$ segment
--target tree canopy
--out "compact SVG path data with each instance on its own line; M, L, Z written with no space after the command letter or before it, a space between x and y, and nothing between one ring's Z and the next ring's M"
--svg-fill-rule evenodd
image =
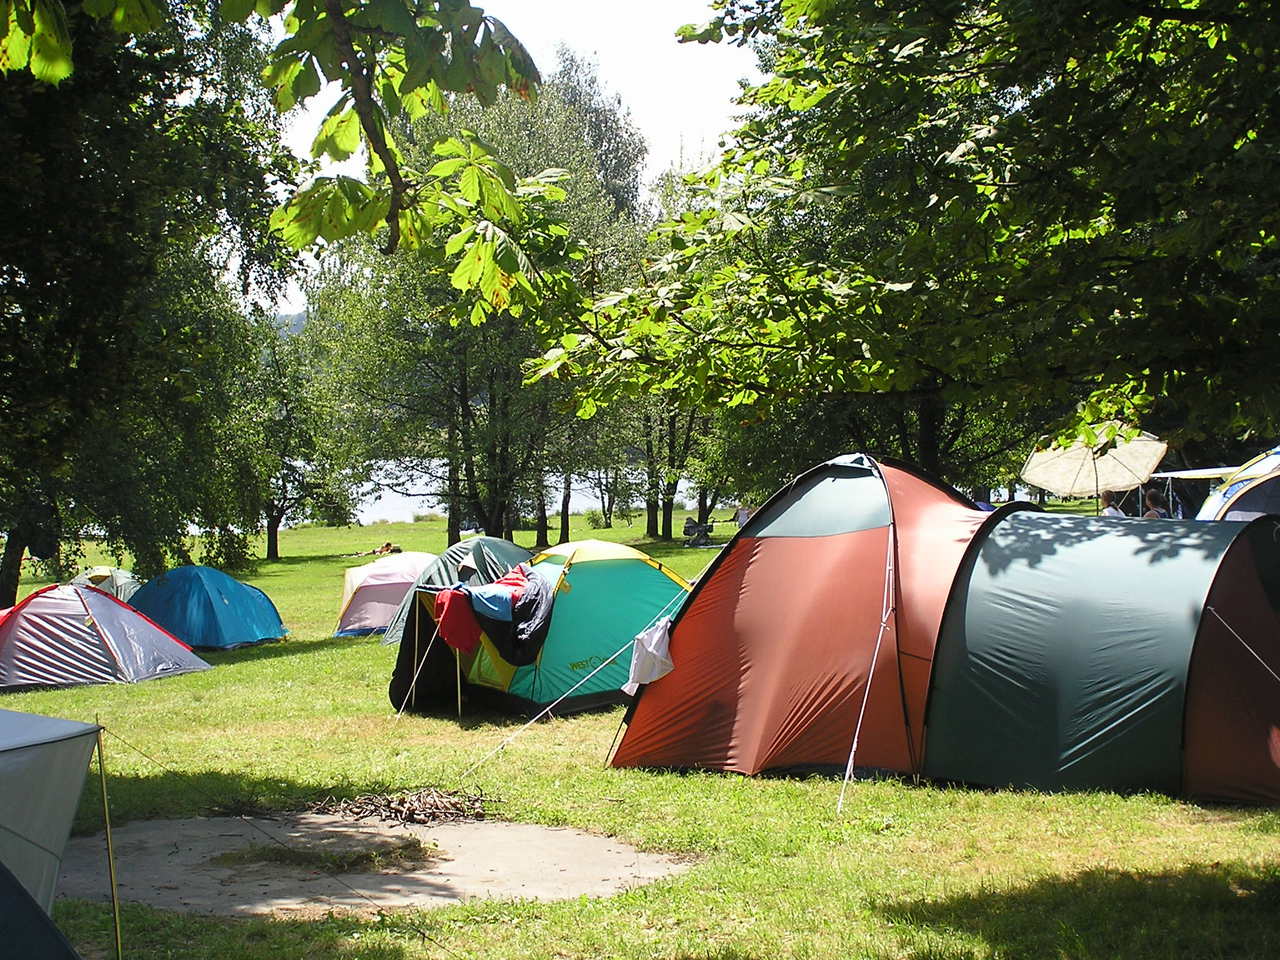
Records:
M210 556L239 555L241 543L230 531L252 529L258 507L246 501L243 415L238 388L255 359L240 291L271 284L287 260L286 250L266 229L276 190L296 176L296 162L281 150L273 109L243 66L261 61L262 46L242 27L196 22L130 43L93 18L72 14L69 24L77 43L79 71L56 88L19 73L0 80L0 150L13 161L0 170L0 198L10 216L0 241L0 409L8 430L0 459L0 528L6 532L6 556L0 567L0 600L11 599L22 549L29 545L44 557L87 530L133 553L144 570L185 555L189 523L223 533Z
M1163 408L1181 411L1180 433L1274 431L1280 418L1267 377L1275 359L1277 191L1271 160L1280 144L1280 114L1267 82L1280 58L1280 11L1262 2L1134 3L1129 0L918 4L901 0L789 0L748 4L729 0L706 28L686 28L686 40L763 43L774 74L744 97L754 114L720 164L699 182L705 198L666 227L671 251L654 263L645 284L617 291L564 330L543 371L588 377L602 397L672 388L734 405L825 393L871 392L940 397L948 404L1032 399L1046 420L1139 419ZM777 233L829 222L843 204L842 234L797 257L777 257Z

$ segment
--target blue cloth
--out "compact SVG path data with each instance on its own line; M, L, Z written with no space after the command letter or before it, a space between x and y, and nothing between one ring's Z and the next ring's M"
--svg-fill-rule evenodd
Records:
M495 620L510 622L512 618L512 598L513 586L499 583L464 588L470 596L472 608L476 614Z

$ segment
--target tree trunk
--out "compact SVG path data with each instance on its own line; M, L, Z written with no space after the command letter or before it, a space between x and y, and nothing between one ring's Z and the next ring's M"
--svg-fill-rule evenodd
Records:
M266 561L276 561L280 560L279 547L279 529L283 519L283 511L273 510L268 514L266 528Z
M941 476L940 436L942 423L943 407L940 396L930 395L922 398L918 412L919 423L918 452L920 466L930 475Z
M539 492L537 506L536 531L536 538L535 547L540 550L549 547L549 521L546 503L545 478L539 484Z
M707 491L699 487L697 502L697 523L701 525L706 523L710 512L709 508Z
M673 540L673 515L675 492L675 484L668 484L664 486L661 505L662 515L661 539L668 540Z
M612 528L616 483L607 467L602 474L603 482L600 489L601 499L601 509L604 528Z
M645 496L646 518L646 537L656 540L659 536L659 477L657 453L654 435L654 421L647 413L643 420L645 435L645 475L646 479Z
M982 502L990 502L992 490L988 487L975 487L972 492L972 496L975 501Z
M451 546L461 541L461 517L463 500L458 466L457 431L451 422L449 433L449 450L446 509L447 513L447 546Z
M1014 482L1010 482L1008 486L1008 501L1011 502L1016 499L1016 485Z
M569 542L570 536L569 530L572 487L572 473L565 472L563 479L560 513L560 522L559 543Z
M503 536L506 523L506 504L498 502L493 504L484 514L483 519L484 533L489 536L501 538Z
M26 547L25 538L18 528L7 532L3 554L0 558L0 608L13 606L16 602L17 590L21 572L21 564Z
M1037 502L1039 506L1044 507L1046 503L1047 495L1047 491L1042 488L1037 490Z

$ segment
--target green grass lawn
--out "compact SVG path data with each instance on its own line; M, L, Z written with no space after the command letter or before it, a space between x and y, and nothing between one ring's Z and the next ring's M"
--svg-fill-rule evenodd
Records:
M395 650L368 639L332 639L344 568L368 559L344 556L390 539L408 549L439 551L445 545L442 522L346 529L304 528L282 534L283 561L264 565L249 579L272 595L293 635L284 643L211 655L216 670L133 686L105 686L0 696L2 707L101 722L108 728L109 791L115 820L293 808L308 800L431 785L482 791L499 818L586 829L694 860L688 873L610 898L550 903L491 901L367 920L334 916L322 921L209 919L127 906L123 914L126 955L133 958L533 958L914 958L920 960L987 958L1280 957L1280 813L1196 805L1161 796L950 789L893 780L856 782L837 816L838 781L614 770L603 767L622 709L539 723L464 781L462 772L516 728L511 719L477 713L464 718L395 716L385 694ZM111 956L110 908L81 902L61 902L55 918L87 957ZM641 526L572 533L633 542L691 578L715 552L644 543ZM100 829L96 779L89 780L76 830Z

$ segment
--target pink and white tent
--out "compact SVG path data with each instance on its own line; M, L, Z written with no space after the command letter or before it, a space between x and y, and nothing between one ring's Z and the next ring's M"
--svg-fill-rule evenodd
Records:
M435 554L423 552L402 552L387 555L367 564L347 569L338 626L335 631L336 636L365 635L384 632L406 595L426 566L437 558Z
M32 594L0 617L0 689L33 686L58 686L103 683L127 683L209 669L210 665L191 652L188 646L136 610L101 590L83 585L52 585Z

